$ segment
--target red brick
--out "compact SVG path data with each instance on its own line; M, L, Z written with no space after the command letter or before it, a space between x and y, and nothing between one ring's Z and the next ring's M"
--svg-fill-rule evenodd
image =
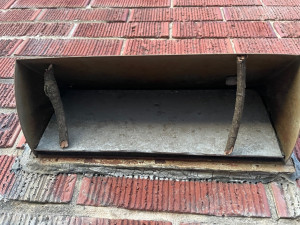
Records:
M109 193L106 193L106 187L108 183L108 177L101 177L101 187L99 184L98 190L100 191L96 192L100 194L98 196L97 194L96 203L94 204L98 204L99 202L103 204L104 204L105 195Z
M223 7L225 19L228 21L243 20L255 21L266 20L267 18L266 13L266 9L263 7Z
M89 196L90 198L89 191L92 181L93 180L87 177L84 177L81 183L80 193L79 193L77 201L77 204L85 204L88 200Z
M49 8L64 7L69 8L80 7L84 7L88 5L89 0L64 0L66 1L58 0L16 0L16 1L12 6L12 8Z
M63 202L65 203L70 202L73 196L75 185L77 179L77 175L75 174L64 174L65 178L66 178L62 184L60 185L60 189L55 193L52 194L55 196L56 202ZM60 177L64 175L59 175L58 176L57 180L59 180Z
M294 38L300 37L300 22L275 22L274 25L274 27L279 35L283 38L289 38L296 37Z
M200 223L196 222L190 223L181 222L180 225L209 225L205 223Z
M53 36L66 36L70 31L73 26L72 24L66 23L6 23L4 24L0 24L0 36Z
M1 155L0 158L0 195L6 195L10 190L12 186L15 179L15 174L9 170L11 170L11 167L15 160L15 158L16 157L12 156Z
M26 143L26 139L24 135L22 133L22 135L16 147L18 149L23 149Z
M246 199L249 201L247 201L248 205L249 214L254 216L255 215L259 215L258 211L259 209L256 209L256 205L254 203L254 199L252 195L252 193L256 193L251 191L251 187L249 183L246 183L243 185L244 187ZM259 205L258 203L258 208L259 208L260 203Z
M67 174L59 174L56 178L54 183L53 188L51 192L50 199L51 203L52 201L54 202L58 202L58 199L60 195L60 193L62 190L63 185L66 179Z
M264 185L261 183L257 183L257 192L255 193L259 194L255 196L258 197L259 195L259 202L260 204L255 207L260 207L262 212L261 215L265 215L267 217L271 217L271 214L269 206L268 199L266 194ZM252 193L254 194L253 191Z
M159 184L160 186L160 181L159 179L155 179L154 182L154 186L153 193L154 191L153 202L153 211L157 211L158 210L158 206L159 196L161 193L160 187ZM133 179L134 181L137 179ZM135 190L134 188L133 190Z
M270 6L299 6L300 4L300 0L262 0L265 5Z
M96 196L97 198L96 194L98 190L99 191L101 187L101 177L93 177L91 184L91 186L89 190L89 194L93 195L92 196L92 197L87 203L87 204L94 205L95 205L96 201ZM95 193L94 195L92 194Z
M111 185L110 192L109 192L107 197L105 198L103 203L102 204L102 205L109 205L113 204L113 203L115 199L115 192L111 190L115 190L115 189L117 186L118 178L114 177L111 177ZM96 204L101 204L100 201L99 203Z
M145 9L133 9L130 16L129 21L141 22L145 22L149 21L154 22L160 22L164 21L168 22L175 21L221 21L223 20L220 8L214 7L210 7L206 8L167 8Z
M243 53L249 54L253 53L254 54L292 54L299 55L300 53L300 39L290 39L286 38L286 39L269 38L269 39L256 38L254 39L233 39L233 41L235 48L237 54L245 54Z
M0 9L7 9L16 1L14 0L1 0L0 5Z
M233 53L233 52L229 39L194 39L192 40L128 40L125 44L124 55L159 55L180 54L208 54L229 53Z
M92 0L92 7L117 7L124 8L128 7L132 8L139 7L169 7L170 5L170 0L127 0L117 0L119 1L113 0Z
M280 218L286 218L290 217L286 201L285 200L284 193L282 189L277 183L273 182L272 184L271 182L271 187L273 195L275 202L277 213Z
M272 29L270 24L265 22L191 22L187 23L181 22L183 23L174 23L173 26L173 35L172 33L173 38L216 38L237 37L276 37Z
M0 107L5 108L15 108L16 106L14 91L14 85L12 84L8 84L0 83Z
M39 8L39 10L25 9L17 9L15 10L10 10L2 12L0 12L0 22L10 22L27 21L33 21L38 15L41 11Z
M96 201L95 197L96 199L96 196L95 196L97 192L94 190L97 189L97 185L98 187L100 182L100 188L101 186L101 178L99 177L93 177L91 181L91 186L90 184L89 192L88 192L90 196L92 196L86 203L86 204L93 205L94 205Z
M294 148L294 152L296 156L298 159L299 161L300 159L300 135L297 140L296 144Z
M228 21L236 21L247 20L251 21L270 20L300 20L300 16L299 11L300 11L300 7L224 7L224 11L225 19Z
M259 206L261 206L259 198L258 199L256 195L254 195L253 198L253 202L256 207L256 212L254 212L258 215L261 215L264 210ZM258 192L258 188L257 185L251 184L250 185L250 191L251 193L255 193Z
M77 40L71 39L67 40L59 39L29 39L28 41L24 42L16 54L16 55L29 56L90 56L113 55L119 55L121 51L122 45L122 41L118 40L98 40L86 39L82 40L76 39Z
M139 182L139 179L133 179L132 188L132 193L130 194L131 200L129 205L128 206L129 209L133 209L134 208L136 204L137 196L139 185L138 186ZM111 189L110 191L112 191ZM107 195L108 197L108 194Z
M15 59L13 58L9 58L5 57L7 58L0 58L0 78L13 78L14 74L14 69Z
M300 10L300 6L296 7L296 6L292 7L266 7L266 15L269 20L300 20L300 16L299 12Z
M189 189L188 193L190 194L190 207L191 213L196 213L197 211L196 205L196 201L195 197L196 199L195 188L196 190L195 185L195 181L191 181L190 183L189 181Z
M112 182L118 185L108 190L113 193L109 195L115 199L109 201L105 200L107 206L112 206L130 209L151 211L206 214L220 216L226 216L230 215L270 217L270 211L264 187L261 183L255 184L237 184L217 182L187 181L182 181L168 180L131 178L119 177L117 182ZM92 181L96 176L89 178L85 177L80 189L77 204L84 205L103 206L105 187L91 191L93 185ZM233 205L237 206L240 208L232 213ZM99 201L95 204L92 200L96 196ZM256 186L253 192L250 186Z
M119 22L126 22L128 16L129 10L127 9L46 9L38 18L38 20L45 21L71 21L75 20L84 21L98 21Z
M174 0L174 6L202 6L200 7L209 6L247 6L258 5L262 5L260 1L258 0L213 0L215 1L207 0Z
M231 185L227 183L224 183L223 185L224 197L225 201L224 205L226 202L230 204L227 204L227 209L226 211L227 215L231 216L234 215L233 208L234 201L230 200L232 199L231 196L230 187ZM255 194L254 196L256 196Z
M14 39L16 40L0 40L0 56L8 56L12 54L20 44L21 44L22 40L18 40Z
M145 209L147 205L147 201L148 187L149 179L141 179L142 183L142 187L140 193L141 191L141 199L136 206L137 208L140 207L144 209L144 207Z
M44 203L46 202L55 203L69 203L72 198L75 186L77 175L75 174L63 174L53 175L37 173L31 173L20 170L15 174L15 181L11 188L10 192L6 194L5 198L12 200L24 201Z
M107 205L110 198L110 196L112 192L111 189L112 191L112 185L113 181L112 177L108 177L104 190L102 201L102 205L105 206ZM100 201L100 199L98 199L97 204L101 204L99 203ZM132 197L134 197L133 195Z
M113 37L134 38L138 37L159 38L165 38L169 36L169 23L153 23L149 22L147 23L89 23L79 24L75 32L74 36L77 37Z
M57 215L52 215L44 214L46 215L28 214L29 213L22 214L19 212L10 212L8 213L0 212L0 221L4 222L4 224L20 224L24 225L41 224L58 224L63 225L61 224L78 225L172 225L172 223L167 221L156 221L138 220L116 219L108 219L88 217L66 216L61 216Z
M174 212L175 198L174 194L175 190L175 181L173 180L169 180L169 182L168 186L169 190L168 191L169 195L165 197L169 197L168 198L164 200L168 202L168 208L162 210L166 210L170 212ZM143 208L142 204L141 206L137 205L137 208Z
M11 147L12 147L21 129L17 115L14 113L9 114L5 114L1 113L0 116L0 147L4 148Z
M195 204L194 202L196 208L195 212L197 213L204 214L208 214L209 212L209 203L205 201L207 200L205 199L207 194L206 190L206 186L207 182L201 182L195 181L194 183L195 187L195 191L193 195L193 193L190 193L194 196L195 200Z

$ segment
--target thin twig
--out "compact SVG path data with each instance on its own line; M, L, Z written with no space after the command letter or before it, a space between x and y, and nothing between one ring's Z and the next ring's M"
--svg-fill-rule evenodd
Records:
M54 109L57 121L59 133L59 143L61 148L65 148L68 147L69 143L68 136L68 128L67 130L65 115L58 86L56 81L54 75L53 65L51 64L46 70L44 74L44 91L45 93L49 98Z
M224 154L227 155L231 154L233 151L238 134L239 129L242 117L244 105L245 98L246 80L246 57L244 56L238 56L237 59L237 83L236 100L234 113L230 130Z

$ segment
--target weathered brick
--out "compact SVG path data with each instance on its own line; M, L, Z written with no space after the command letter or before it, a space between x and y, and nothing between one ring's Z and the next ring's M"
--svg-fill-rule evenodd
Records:
M86 204L86 203L88 199L91 194L91 192L89 195L89 191L92 184L91 185L92 179L88 178L89 177L85 177L82 179L81 190L79 193L77 203L80 204Z
M183 222L179 224L182 225L208 225L205 223L201 223L197 222L189 223L188 223Z
M31 173L25 172L21 170L15 176L15 181L11 188L10 192L5 194L7 199L23 201L39 202L62 203L66 203L70 202L73 196L75 186L77 178L77 174L65 174L51 175L45 174Z
M132 8L139 7L169 7L170 5L170 0L127 0L117 0L119 1L113 0L93 0L92 4L92 7L117 7L124 8L128 7Z
M66 23L6 23L4 24L0 24L0 36L53 36L66 36L70 31L73 26L72 24Z
M111 180L112 188L108 189L105 187L108 183L109 178L96 175L92 177L84 177L79 193L77 204L83 205L100 206L112 206L130 209L152 211L205 214L220 216L226 216L230 215L241 216L270 217L269 205L263 184L259 183L255 184L249 183L225 183L213 181L212 182L202 181L182 181L153 179L129 178L122 177L114 178L115 182ZM240 209L232 213L233 204L234 200ZM252 185L256 189L251 189ZM110 192L105 194L105 190ZM106 199L111 198L111 200Z
M65 216L55 215L44 215L28 214L10 213L6 213L0 212L0 223L4 225L9 224L20 224L25 225L40 224L54 224L61 225L63 224L76 225L130 225L172 225L172 222L162 221L156 221L138 220L116 219L107 219L88 217Z
M298 160L300 161L300 135L297 140L296 144L294 148L294 152Z
M140 22L145 22L150 21L155 22L168 21L166 22L179 21L221 21L223 20L220 8L215 7L211 7L203 8L205 7L197 8L192 7L190 8L167 8L145 9L133 9L130 16L129 21Z
M15 0L1 0L0 3L0 9L7 9L13 4Z
M279 35L283 38L296 38L300 37L300 22L275 22L274 25L274 27Z
M300 7L224 7L224 15L226 20L229 21L237 21L246 20L250 21L271 20L300 20L300 16L299 11L300 11Z
M0 78L13 78L14 74L14 70L15 58L11 58L5 57L4 58L0 58Z
M127 19L129 11L128 9L46 9L38 18L39 20L44 21L70 21L74 20L85 21L98 21L119 22L125 22Z
M271 182L271 187L274 199L275 199L275 203L278 216L281 218L286 218L290 217L289 212L287 207L287 203L286 203L284 195L283 190L278 184L273 182L272 184Z
M61 174L57 176L56 183L60 183L59 184L56 190L51 193L53 195L49 198L51 199L51 197L53 198L54 202L70 202L73 196L75 185L77 179L77 175L75 174Z
M121 51L122 45L122 41L118 40L100 40L86 39L82 40L76 39L77 40L71 39L67 40L59 39L29 39L22 44L16 53L16 55L27 56L88 56L111 55L119 55Z
M265 5L272 6L299 6L300 4L300 0L283 0L285 1L281 0L262 0Z
M15 179L15 174L9 170L11 170L11 167L15 160L15 157L13 156L0 155L0 196L4 196L5 195L10 191Z
M296 183L285 182L283 183L272 182L271 184L271 188L273 196L275 203L277 213L279 218L298 218L300 215L300 189L298 188Z
M0 56L7 56L11 55L20 44L21 44L22 40L18 40L14 39L16 40L0 40Z
M130 38L141 37L164 38L169 36L169 23L159 23L149 22L147 23L89 23L79 24L74 34L75 37L121 37Z
M208 54L229 53L233 53L233 52L229 39L194 39L192 40L127 40L125 44L124 55L158 55L179 54Z
M260 1L258 0L213 0L215 1L207 0L174 0L174 6L198 6L202 7L207 6L247 6L258 5L262 5Z
M12 108L16 107L15 97L14 92L14 85L12 84L8 84L0 83L0 107L5 108Z
M300 16L299 12L300 10L300 6L296 7L296 6L292 7L267 7L266 10L267 18L270 20L300 20Z
M263 7L223 7L225 19L228 21L243 20L255 21L266 20L267 18L266 13L266 9Z
M1 113L0 116L0 147L4 148L11 147L13 146L17 137L20 132L21 128L19 122L19 120L16 114L16 113L7 114Z
M27 21L33 21L38 15L41 11L39 8L39 10L25 9L23 10L17 9L13 10L10 10L2 12L0 12L0 22L10 22Z
M26 141L25 136L22 134L20 139L16 147L18 149L23 149L25 145Z
M260 38L255 38L251 39L233 39L233 42L235 47L236 53L241 54L245 53L250 54L252 53L257 54L294 54L299 55L300 53L300 39L287 39L289 38L284 39L270 38L266 39Z
M64 7L68 8L79 7L84 7L88 5L89 0L69 0L65 1L57 0L16 0L16 1L12 6L12 8L49 8Z
M249 38L254 37L277 37L274 33L270 24L266 22L190 22L186 23L183 22L179 23L173 23L173 32L172 37L175 38L216 38L237 37Z

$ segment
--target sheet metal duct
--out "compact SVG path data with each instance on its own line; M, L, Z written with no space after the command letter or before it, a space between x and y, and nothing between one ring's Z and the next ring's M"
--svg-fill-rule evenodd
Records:
M29 146L37 153L45 153L54 152L68 154L88 152L103 154L116 154L121 153L183 155L238 157L279 158L289 159L291 155L299 133L300 121L300 60L299 56L281 55L248 55L246 71L247 75L247 85L244 112L234 152L228 156L224 156L224 150L234 110L236 87L226 85L226 80L237 75L236 54L220 55L134 56L73 57L63 58L44 58L18 59L16 63L15 82L17 109L23 131ZM44 72L52 64L54 68L54 75L59 87L66 117L70 141L68 148L61 149L58 143L58 132L52 105L44 91Z

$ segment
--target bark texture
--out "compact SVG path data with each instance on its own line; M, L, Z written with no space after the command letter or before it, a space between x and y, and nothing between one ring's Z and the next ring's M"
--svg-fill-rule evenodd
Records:
M59 143L61 148L65 148L68 147L69 143L68 136L68 131L66 123L65 115L58 86L54 76L54 71L52 63L46 70L44 74L44 91L50 100L55 112L56 117L58 126L59 134Z
M238 134L239 129L242 117L244 105L245 98L246 80L246 56L238 56L237 59L237 86L236 97L235 108L232 123L228 137L228 138L224 154L226 155L230 155L233 151Z

